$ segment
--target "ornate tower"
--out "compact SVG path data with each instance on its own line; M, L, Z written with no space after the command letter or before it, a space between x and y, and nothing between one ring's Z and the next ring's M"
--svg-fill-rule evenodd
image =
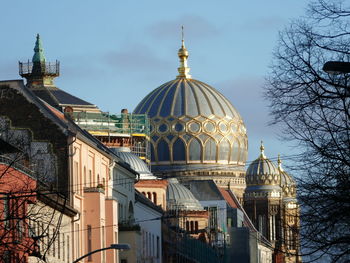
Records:
M56 59L56 62L46 62L46 59L44 53L42 42L39 34L37 34L36 41L34 49L34 53L31 63L30 61L26 62L19 62L19 74L27 80L27 87L33 89L41 89L45 87L54 87L54 81L53 83L54 78L59 76L59 63Z
M175 177L185 185L187 181L196 180L214 180L219 186L227 188L228 184L241 201L245 187L245 167L248 143L245 125L239 113L233 106L230 101L214 88L203 82L193 79L189 73L190 69L187 64L189 54L182 37L182 43L178 53L180 64L178 68L178 74L175 79L165 83L148 94L135 108L134 113L139 114L146 114L150 117L151 131L151 154L152 172L161 178Z
M265 156L263 142L260 147L261 152L259 157L251 163L246 172L246 180L247 186L244 196L244 208L250 218L259 232L271 242L275 249L274 258L276 263L281 262L302 262L299 256L299 216L298 203L296 197L296 184L292 177L285 172L282 168L280 157L277 166Z

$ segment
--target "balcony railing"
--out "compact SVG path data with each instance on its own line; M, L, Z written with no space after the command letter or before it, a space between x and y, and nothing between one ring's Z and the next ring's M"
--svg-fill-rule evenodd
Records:
M34 62L34 63L29 61L27 62L19 62L19 74L22 76L33 75L37 74L42 75L46 75L59 76L60 66L59 68L60 63L56 60L55 62Z

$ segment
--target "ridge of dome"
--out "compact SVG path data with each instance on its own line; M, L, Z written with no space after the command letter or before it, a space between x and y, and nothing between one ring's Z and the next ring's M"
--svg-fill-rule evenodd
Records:
M172 179L168 179L167 196L167 204L168 210L176 210L197 211L204 210L202 206L199 202L194 196L191 191L184 186L175 178L170 178Z

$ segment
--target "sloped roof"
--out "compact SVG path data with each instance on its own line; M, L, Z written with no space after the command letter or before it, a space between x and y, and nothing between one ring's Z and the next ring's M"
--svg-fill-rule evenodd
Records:
M213 180L195 180L197 181L192 181L188 182L188 186L190 190L197 199L201 201L220 200L224 200L224 198L221 194L217 186Z
M64 105L85 106L96 107L95 105L82 99L68 93L56 87L54 88L34 89L33 92L34 94L42 99L51 105L56 107L59 106Z

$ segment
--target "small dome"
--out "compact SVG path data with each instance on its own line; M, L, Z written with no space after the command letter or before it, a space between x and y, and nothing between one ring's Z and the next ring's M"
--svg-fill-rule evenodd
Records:
M167 210L182 210L193 211L204 210L202 206L199 202L194 196L191 192L191 191L181 184L179 183L177 179L173 178L169 179L168 178L167 197Z
M274 185L279 186L280 184L280 177L278 168L276 167L274 163L267 158L264 154L264 148L263 144L260 145L261 153L259 157L249 165L249 166L246 173L246 182L248 187L254 185Z
M286 198L289 197L295 197L296 195L296 183L292 176L291 176L286 172L283 169L281 160L279 155L278 158L278 168L281 179L281 187L283 191L283 193Z
M152 174L144 161L143 161L137 156L130 151L130 148L125 147L121 147L119 148L113 148L111 149L117 156L130 165L131 168L140 174L140 179L156 179L156 177Z

